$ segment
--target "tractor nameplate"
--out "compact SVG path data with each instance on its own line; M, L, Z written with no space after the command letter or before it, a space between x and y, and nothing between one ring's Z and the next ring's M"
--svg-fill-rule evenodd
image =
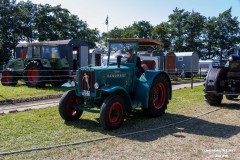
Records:
M82 95L85 96L90 96L90 91L86 90L83 90Z

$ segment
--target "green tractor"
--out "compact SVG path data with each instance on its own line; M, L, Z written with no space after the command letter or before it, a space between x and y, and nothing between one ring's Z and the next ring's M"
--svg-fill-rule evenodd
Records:
M205 92L204 96L208 104L213 105L220 105L222 101L223 97L224 94L228 100L232 100L236 98L240 95L240 48L236 48L232 50L233 54L230 55L226 64L222 67L217 68L213 68L208 72L204 86L205 86L204 92Z
M15 86L19 80L23 79L28 87L43 87L45 84L50 83L53 85L59 86L66 82L69 78L69 65L67 60L65 57L61 57L59 53L59 49L57 45L46 43L28 43L21 51L21 58L13 59L8 62L4 68L1 81L2 85L7 86Z
M109 49L108 50L108 58L106 66L81 67L78 71L76 84L74 90L67 91L61 98L59 104L59 112L61 117L66 121L71 121L78 120L84 111L96 113L100 113L100 123L105 130L114 130L119 128L123 123L126 113L137 107L141 107L146 116L155 117L163 115L172 96L172 90L170 78L167 73L161 70L149 70L142 72L140 76L138 69L136 66L139 58L137 55L139 48L146 48L150 46L157 46L163 43L150 39L109 39L108 42ZM134 50L134 60L130 62L128 60L130 50Z

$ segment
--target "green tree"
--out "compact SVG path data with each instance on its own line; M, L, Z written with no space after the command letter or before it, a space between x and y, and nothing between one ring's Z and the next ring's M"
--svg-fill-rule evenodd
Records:
M21 23L21 25L19 26L21 29L20 36L22 41L33 42L37 37L37 33L36 26L34 21L36 17L35 17L37 10L37 5L32 3L31 1L27 1L27 2L20 1L17 5L17 10L18 14L17 18Z
M202 47L202 33L204 25L205 20L206 18L199 13L197 12L192 11L186 20L185 29L186 35L184 40L186 45L185 51L199 51Z
M133 26L132 24L133 30L135 30L136 31L134 37L141 38L151 38L151 34L153 27L150 23L151 22L145 21L140 21L138 22L134 22Z
M123 29L122 36L124 38L140 38L138 37L137 36L138 32L136 28L135 28L131 25L129 26L128 26Z
M234 46L237 42L237 38L239 35L239 22L237 21L237 17L232 17L231 13L231 9L233 8L229 8L229 9L225 11L222 13L220 13L217 19L217 24L215 29L216 29L218 33L217 42L219 49L220 47L221 52L220 56L222 59L223 50L229 49Z
M117 27L113 27L115 28L110 31L109 32L107 36L110 38L122 38L123 33L122 35L123 30Z
M187 32L186 27L187 21L190 15L190 12L187 12L183 9L175 8L175 10L173 10L173 14L170 14L169 17L170 30L172 42L173 48L174 51L179 52L185 51L186 47L185 39L186 37Z
M16 17L17 16L17 12L16 1L14 0L1 0L0 3L0 45L1 49L0 53L1 61L4 62L8 61L10 59L14 52L15 45L16 45L19 39L19 32L21 31L19 27L20 23Z
M218 33L216 29L217 23L217 18L215 17L210 17L205 21L203 29L203 40L204 48L208 49L207 50L207 54L209 59L211 58L211 53L213 53L213 49L216 45L217 47L217 41Z
M169 29L170 27L168 23L164 22L163 23L159 23L161 24L155 26L152 31L152 38L158 40L158 41L162 41L164 43L163 50L165 51L170 50L171 44L171 40L170 29Z
M53 7L47 4L45 5L41 5L41 3L38 7L38 12L37 10L35 22L38 34L38 40L42 41L45 40L56 40L65 39L70 37L68 32L69 26L70 25L68 19L69 21L70 12L66 9L61 8L61 6L60 5Z
M95 43L100 41L100 34L99 30L95 28L96 29L89 29L88 27L87 31L88 35L87 33L87 39L85 40L87 40L89 44L89 48L91 48L91 49L95 47L97 45Z

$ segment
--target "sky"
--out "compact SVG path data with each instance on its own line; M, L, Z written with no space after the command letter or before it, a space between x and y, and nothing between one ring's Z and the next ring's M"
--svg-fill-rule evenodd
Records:
M154 26L164 22L168 22L168 16L173 13L173 10L177 7L186 11L193 12L191 11L197 12L206 17L217 17L221 13L232 7L232 17L238 17L238 21L240 21L240 0L117 0L54 0L30 0L36 4L49 4L52 6L61 5L61 7L69 10L73 14L78 16L80 20L86 21L86 22L91 29L97 28L101 33L114 28L114 27L123 28L127 26L132 25L134 22L143 21L141 20L148 21ZM109 25L105 25L105 21L108 15L108 19ZM17 0L18 3L21 0Z

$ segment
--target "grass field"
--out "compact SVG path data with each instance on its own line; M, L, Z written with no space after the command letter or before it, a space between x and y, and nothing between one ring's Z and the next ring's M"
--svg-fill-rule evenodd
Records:
M36 97L46 95L57 94L61 94L70 89L71 88L59 87L53 87L50 85L43 88L31 88L27 87L25 83L19 81L19 83L15 86L2 86L2 84L0 84L0 101L6 99L18 99L23 98Z
M170 102L166 113L164 116L157 118L146 118L143 114L141 110L137 110L127 115L126 119L122 128L118 129L117 131L107 132L102 129L99 123L99 114L89 113L85 112L79 121L66 123L60 118L57 107L35 110L33 110L0 116L0 152L5 152L15 150L43 147L67 143L71 143L101 137L112 135L117 135L128 132L157 127L160 125L164 125L182 120L192 116L199 112L202 113L211 109L212 108L205 103L202 90L203 90L203 86L192 89L187 88L179 90L173 92L173 98ZM60 151L64 155L70 153L75 149L72 147L63 148L59 148L60 152L59 153L55 153L50 150L34 152L14 154L3 157L7 159L25 159L23 158L31 159L37 156L40 159L48 157L48 153L51 151L51 157L61 158Z
M173 97L169 104L165 115L157 118L146 118L140 109L135 110L127 115L122 127L115 131L108 132L103 130L99 122L99 114L84 112L81 118L75 122L64 122L59 115L57 106L49 108L28 111L8 114L0 116L0 153L5 152L52 146L62 144L67 144L109 136L116 136L116 138L102 141L81 144L79 145L62 147L38 151L26 152L7 155L0 155L0 159L96 159L159 159L160 156L163 159L196 159L206 159L213 155L209 151L221 150L228 151L229 155L219 155L222 156L233 156L228 159L235 159L240 148L238 144L240 128L239 115L239 101L232 102L228 105L229 101L223 99L224 107L221 112L211 114L202 119L197 119L184 125L184 124L155 131L141 133L125 137L117 136L126 133L159 127L188 119L192 117L218 108L210 106L204 101L203 92L203 85L192 89L188 88L173 91ZM31 96L62 93L69 87L61 89L48 87L41 89L28 88L24 84L14 87L4 87L0 85L1 92L11 92L10 94L4 93L0 93L6 97L12 97ZM25 92L25 95L20 92Z
M72 89L71 88L61 87L53 87L50 85L48 85L43 88L31 88L27 87L25 83L19 81L17 85L15 86L2 86L1 82L0 85L0 102L1 100L10 99L17 99L33 97L37 97L46 95L57 94L61 94L68 90ZM191 79L190 78L186 78L184 79L180 79L177 81L173 81L173 83L187 83L191 81ZM194 80L197 81L202 81L204 80L197 77L195 77Z

